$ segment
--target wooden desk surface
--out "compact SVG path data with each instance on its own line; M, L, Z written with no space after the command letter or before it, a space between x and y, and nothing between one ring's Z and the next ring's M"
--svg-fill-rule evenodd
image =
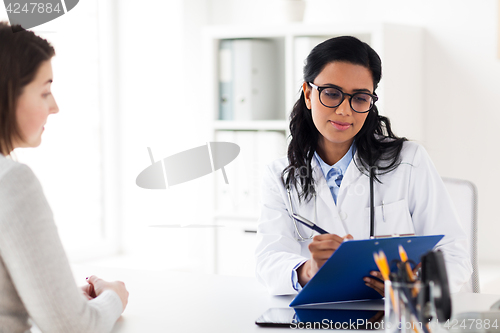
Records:
M83 285L86 277L93 274L107 280L120 280L124 281L130 293L128 305L122 316L117 322L113 330L114 333L159 332L256 332L271 331L276 332L276 328L261 328L254 324L255 320L270 307L287 307L294 296L270 296L265 289L254 278L196 274L168 271L146 271L78 265L73 265L73 270L79 285ZM453 313L488 310L491 305L500 299L500 295L466 294L455 294L453 298Z

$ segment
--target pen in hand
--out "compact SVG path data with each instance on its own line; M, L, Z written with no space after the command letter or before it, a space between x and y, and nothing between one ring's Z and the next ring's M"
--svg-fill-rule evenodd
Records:
M327 234L329 233L312 222L305 218L301 216L294 213L293 212L292 216L295 220L301 223L307 227L321 234Z
M313 237L311 242L308 247L312 257L297 269L299 283L303 286L311 280L312 278L318 271L330 258L341 245L341 244L349 239L353 239L352 235L348 234L343 237L335 234L321 234Z

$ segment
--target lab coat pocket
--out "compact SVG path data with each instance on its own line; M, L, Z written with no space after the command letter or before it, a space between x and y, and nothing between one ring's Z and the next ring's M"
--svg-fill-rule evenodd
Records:
M413 234L415 231L409 211L406 199L405 199L391 203L375 206L375 235L377 236L397 234ZM370 215L370 208L366 208L366 214L369 221Z

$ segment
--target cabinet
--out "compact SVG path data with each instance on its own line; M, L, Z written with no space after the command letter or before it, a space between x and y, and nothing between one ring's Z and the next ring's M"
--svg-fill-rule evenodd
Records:
M239 157L225 168L230 185L225 185L223 175L216 175L214 187L213 218L220 227L215 230L215 272L224 274L253 275L253 254L257 241L255 234L260 207L259 202L263 167L273 160L285 155L289 136L288 123L289 114L300 93L302 82L302 69L306 56L315 45L331 37L343 35L352 35L371 45L382 59L383 76L377 92L379 99L377 103L380 113L390 118L395 134L423 142L422 77L422 30L416 27L388 24L350 25L320 25L291 24L280 26L208 26L203 32L205 74L207 87L206 96L210 118L210 128L213 140L236 142L241 148ZM272 105L272 111L262 112L262 105ZM259 93L256 103L247 101ZM237 103L245 104L244 109L238 109ZM270 91L266 95L261 92L266 89ZM256 81L252 75L261 76Z

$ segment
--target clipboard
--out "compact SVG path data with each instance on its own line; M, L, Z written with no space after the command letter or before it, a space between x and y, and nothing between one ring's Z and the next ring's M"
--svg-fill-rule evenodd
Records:
M288 306L293 307L309 304L352 301L357 300L380 299L384 296L364 284L363 277L369 276L369 272L378 270L373 257L373 253L383 250L387 258L391 271L395 271L399 255L398 246L402 244L408 256L408 260L413 261L418 264L422 255L434 248L445 235L432 235L428 236L415 236L395 237L344 241L327 261L297 295Z

